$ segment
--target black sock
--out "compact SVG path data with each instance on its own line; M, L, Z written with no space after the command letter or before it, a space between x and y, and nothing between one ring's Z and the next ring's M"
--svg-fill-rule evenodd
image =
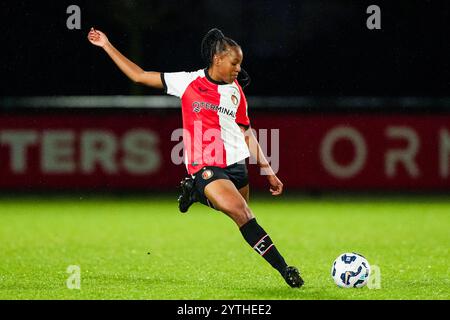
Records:
M279 271L282 276L284 276L284 272L287 266L287 265L284 259L278 251L271 239L261 226L257 223L255 217L239 228L243 236L250 246L276 269Z

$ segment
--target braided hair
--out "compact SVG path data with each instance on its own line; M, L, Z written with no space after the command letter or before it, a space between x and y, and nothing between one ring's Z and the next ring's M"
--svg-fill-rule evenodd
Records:
M207 65L208 68L212 66L214 55L219 54L226 51L231 47L240 47L239 44L232 39L224 36L224 35L218 28L214 28L209 30L202 40L201 45L201 56L203 60ZM247 72L243 68L242 67L238 77L238 80L243 88L249 85L251 81L251 79Z

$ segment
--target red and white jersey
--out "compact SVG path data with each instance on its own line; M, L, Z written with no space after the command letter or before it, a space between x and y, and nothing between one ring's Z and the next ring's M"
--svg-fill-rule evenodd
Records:
M220 83L211 79L206 70L200 70L193 72L162 73L161 77L166 93L180 98L182 106L183 126L183 137L186 167L189 174L194 174L205 166L215 166L223 168L243 160L249 157L249 151L243 134L239 127L241 125L246 127L250 125L247 110L247 102L242 89L237 80L230 84Z

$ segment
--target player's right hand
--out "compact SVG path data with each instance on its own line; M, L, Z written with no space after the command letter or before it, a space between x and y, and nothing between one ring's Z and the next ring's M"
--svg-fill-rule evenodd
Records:
M91 43L95 45L103 48L108 42L108 39L104 33L100 31L93 28L92 27L88 35L88 39Z

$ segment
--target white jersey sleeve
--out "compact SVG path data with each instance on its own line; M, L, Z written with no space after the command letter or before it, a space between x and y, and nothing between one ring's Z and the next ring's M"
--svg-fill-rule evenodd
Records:
M175 96L181 98L189 85L189 84L200 76L202 76L203 70L192 72L184 72L162 73L161 77L164 87L167 94Z

